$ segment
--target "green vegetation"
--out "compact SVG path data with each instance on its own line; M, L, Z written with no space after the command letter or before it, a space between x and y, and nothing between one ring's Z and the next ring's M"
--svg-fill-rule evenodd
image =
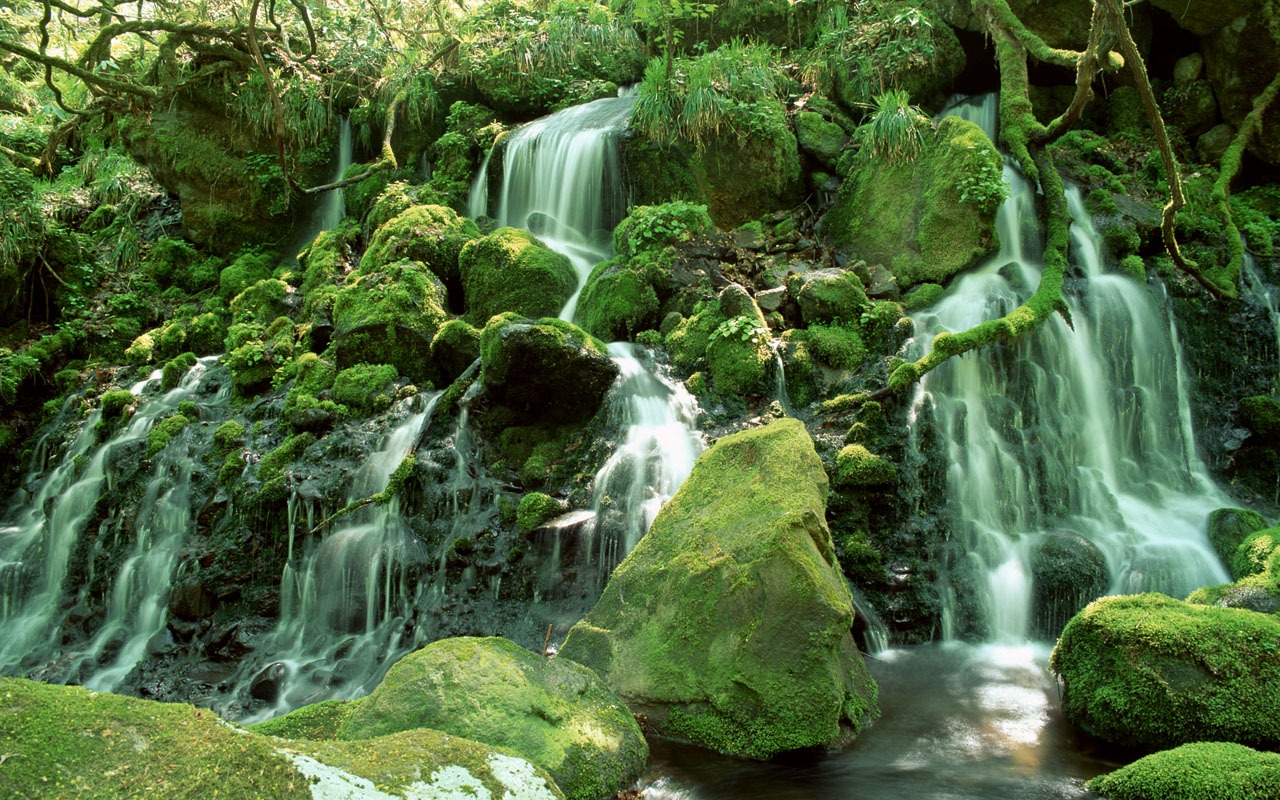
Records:
M486 324L492 316L506 312L515 312L528 317L553 317L564 307L577 284L577 277L567 257L548 248L532 234L515 228L503 228L485 236L468 242L461 251L459 263L467 320L477 326Z
M825 516L828 481L803 425L791 418L724 437L700 457L690 477L661 512L650 530L612 575L602 597L590 613L572 629L559 655L589 665L629 702L645 707L649 729L722 752L765 759L785 751L838 743L876 716L876 690L849 635L854 612L848 588L837 567Z
M522 497L517 509L516 518L519 529L523 532L529 532L564 512L566 507L559 501L542 492L531 492Z
M1257 751L1239 744L1212 742L1197 742L1150 755L1116 771L1092 779L1087 786L1102 796L1116 800L1262 800L1280 795L1280 754Z

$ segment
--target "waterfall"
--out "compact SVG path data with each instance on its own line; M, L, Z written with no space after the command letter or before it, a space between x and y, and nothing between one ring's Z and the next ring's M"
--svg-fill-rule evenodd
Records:
M268 665L254 665L238 674L238 694L248 693L274 705L258 717L266 718L321 699L358 697L370 691L392 663L412 647L404 634L419 599L408 569L426 560L421 546L400 511L398 495L386 501L370 503L329 524L313 542L300 543L297 515L289 515L289 556L281 578L281 612L274 630L257 650L273 659ZM426 398L412 398L401 404L401 416L353 477L347 496L348 503L363 503L388 489L393 474L415 448L428 426L441 392ZM295 549L306 549L305 555L295 559Z
M594 265L612 256L611 231L625 214L627 204L618 143L630 119L634 95L592 101L529 123L508 137L502 145L502 182L494 216L501 224L526 228L571 260L579 278L577 288L561 313L561 319L574 320L579 296ZM643 347L620 341L609 345L609 352L621 372L609 396L611 418L623 427L621 443L597 474L593 483L592 520L574 519L588 540L580 552L596 589L649 528L659 509L671 498L687 476L704 445L696 427L697 403L682 385L666 377ZM472 188L470 212L475 218L489 210L488 156ZM559 530L550 563L543 573L552 581L559 573Z
M346 216L345 199L344 191L340 188L327 191L321 194L308 220L294 232L295 239L291 239L286 254L292 257L311 245L319 233L336 228ZM333 170L329 177L328 183L336 183L342 180L353 161L354 142L351 125L347 116L339 117L338 141Z
M1267 311L1277 340L1277 348L1280 349L1280 299L1278 290L1265 282L1253 255L1246 250L1242 266L1243 282L1248 291L1248 295L1260 302ZM1280 393L1280 365L1277 365L1277 370L1272 386L1272 392Z
M916 420L931 406L948 463L947 497L954 538L961 543L969 567L989 639L1009 643L1049 634L1045 620L1055 609L1033 607L1035 553L1054 537L1094 550L1105 560L1107 593L1158 591L1181 597L1202 585L1226 582L1227 575L1205 539L1207 513L1230 503L1207 474L1196 453L1175 331L1148 287L1105 269L1104 249L1076 188L1067 190L1071 220L1070 264L1083 276L1083 288L1068 298L1072 326L1056 314L1025 339L952 359L920 381L911 414ZM957 278L939 303L914 315L920 356L939 332L960 331L1011 311L1035 290L1041 274L1041 239L1033 211L1034 189L1008 164L1003 175L1013 190L997 214L1000 251L981 266ZM955 618L954 597L946 597L944 617Z
M63 593L73 552L110 479L109 460L116 449L144 440L154 424L194 397L218 356L201 358L174 389L157 398L147 392L162 376L158 369L129 389L143 401L135 415L103 444L96 444L101 411L92 411L60 462L44 479L34 496L11 509L13 522L0 526L0 672L17 672L24 666L46 665L56 658L61 650L61 631L70 605ZM147 645L163 627L173 561L188 526L174 521L153 506L145 506L134 523L137 543L113 590L106 622L80 664L91 666L111 642L123 639L126 643L114 666L121 672L111 685L117 685L145 654ZM158 503L172 463L164 454L156 456L158 476L148 490L148 498ZM189 471L174 467L185 473L180 483L189 480Z

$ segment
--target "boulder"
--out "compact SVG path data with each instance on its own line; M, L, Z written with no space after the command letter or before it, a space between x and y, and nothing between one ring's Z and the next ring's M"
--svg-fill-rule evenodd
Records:
M450 384L464 373L480 355L480 330L460 319L455 319L442 324L431 344L431 358L441 385Z
M995 224L1002 179L1002 159L990 140L975 123L949 116L940 121L917 159L906 162L869 161L850 171L840 189L835 203L819 223L822 236L847 257L887 266L903 290L923 281L940 283L977 262L998 247Z
M602 262L593 269L579 299L576 318L586 331L606 341L628 340L638 332L657 327L660 302L650 275L651 270L642 265L633 265L616 259Z
M1165 91L1160 101L1160 107L1167 123L1182 131L1189 141L1194 139L1210 130L1218 121L1218 106L1210 82L1206 80L1197 80L1172 86Z
M799 147L827 167L834 168L847 139L843 129L836 123L827 121L821 114L809 111L805 111L796 115L794 124Z
M1031 557L1033 626L1035 634L1042 639L1055 640L1069 620L1089 603L1106 593L1110 584L1105 557L1095 544L1078 534L1066 531L1048 533L1035 544Z
M1197 2L1187 2L1187 0L1152 0L1151 6L1166 11L1179 26L1186 30L1201 36L1211 34L1225 25L1259 9L1262 5L1260 0L1219 0L1213 3Z
M565 305L577 285L577 276L568 258L550 249L533 235L525 231L507 227L468 242L459 255L459 267L467 321L478 326L484 326L492 316L505 312L514 312L531 317L551 317L557 315Z
M1091 734L1118 745L1155 750L1195 741L1228 741L1273 748L1280 744L1280 622L1275 617L1241 609L1194 605L1157 594L1103 598L1092 603L1068 623L1050 659L1050 666L1062 682L1062 708L1068 719Z
M394 364L400 373L416 380L426 380L430 359L430 347L437 331L446 319L444 305L446 290L440 279L421 262L402 260L393 263L359 270L351 275L336 297L333 314L334 320L333 342L339 367L344 368L360 363Z
M1250 535L1268 527L1265 519L1257 511L1235 508L1222 508L1211 513L1208 520L1208 539L1224 565L1230 567L1237 549Z
M1230 563L1232 576L1238 580L1270 571L1272 555L1280 548L1280 526L1260 530L1247 536L1236 549Z
M459 283L459 257L464 245L481 235L473 220L461 217L452 209L438 205L420 205L408 208L376 229L360 262L361 271L372 271L378 267L403 259L421 262L447 286L457 287Z
M1239 744L1216 742L1197 742L1149 755L1115 771L1089 780L1088 788L1101 796L1126 800L1170 800L1176 798L1260 798L1280 797L1280 754L1260 752Z
M617 366L609 357L603 343L570 323L550 318L531 320L512 314L504 314L492 319L481 335L480 346L485 393L496 403L516 413L519 420L529 423L560 424L582 422L596 413L619 371Z
M800 308L802 319L806 325L841 320L852 322L857 321L863 312L870 304L862 282L854 272L837 267L804 272L791 276L788 282L788 290Z
M0 776L0 793L7 797L68 797L109 800L122 797L208 797L294 799L354 797L382 800L405 797L518 797L533 800L564 800L547 773L510 751L429 730L415 730L358 742L318 742L328 732L324 726L276 725L276 731L315 734L286 740L235 727L208 710L185 704L160 703L68 686L52 686L15 678L0 678L0 738L9 757ZM327 716L336 704L325 705Z
M786 419L725 437L704 453L675 497L662 509L649 532L614 572L598 604L571 631L560 653L594 668L658 734L684 739L719 752L764 759L785 751L844 742L877 714L876 690L851 635L854 613L850 592L836 561L825 517L828 480L802 422Z
M551 774L567 798L574 800L600 800L625 788L641 775L649 750L639 726L618 697L608 690L593 672L563 657L548 660L510 641L496 638L456 638L437 641L395 663L375 690L348 715L337 730L338 740L364 740L424 727L512 750Z

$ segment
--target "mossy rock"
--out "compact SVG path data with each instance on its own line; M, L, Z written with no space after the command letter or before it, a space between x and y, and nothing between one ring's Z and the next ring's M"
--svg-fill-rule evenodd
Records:
M837 453L832 483L841 487L863 487L891 485L897 481L897 470L893 463L869 450L861 444L848 444Z
M1045 640L1055 640L1069 620L1089 603L1106 593L1109 586L1109 578L1105 557L1099 548L1081 535L1066 531L1047 533L1033 545L1031 561L1032 589L1032 615L1035 634Z
M1250 535L1262 530L1268 526L1264 518L1256 511L1236 508L1222 508L1211 513L1208 520L1208 539L1224 565L1230 568L1237 549Z
M446 318L444 304L446 292L442 282L420 262L404 260L381 266L376 271L353 274L338 295L334 307L334 347L338 365L344 368L360 363L393 363L401 373L415 380L427 380L431 342Z
M253 322L265 324L279 317L287 315L289 311L289 298L292 290L285 282L277 279L265 279L256 282L243 290L231 300L232 323Z
M634 267L615 259L602 262L594 268L587 281L578 302L577 319L584 329L593 335L607 341L629 340L638 332L656 327L660 305L659 298L648 271L643 267Z
M228 304L238 295L246 289L261 280L270 279L275 262L270 256L258 253L247 253L242 255L221 271L219 278L219 296Z
M480 355L480 330L461 319L452 319L441 326L431 344L431 357L440 385L451 383L464 373Z
M248 726L248 729L263 735L295 740L331 740L336 738L340 727L363 700L329 700L302 707L278 717Z
M333 400L346 406L352 411L364 415L382 412L390 407L395 398L398 371L393 364L358 364L341 371L336 376L333 387Z
M5 797L111 799L126 797L153 798L258 798L310 800L315 797L440 798L518 797L530 800L564 800L549 775L510 751L430 730L415 730L357 742L282 739L239 728L220 719L214 712L184 704L161 703L67 686L53 686L15 678L0 678L0 740L7 756L4 772L0 772L0 791ZM292 724L288 727L300 733L324 733L316 728Z
M692 316L680 320L664 337L664 344L671 356L674 364L680 369L691 371L704 363L706 354L712 335L727 319L721 311L716 303L699 304Z
M1210 34L1238 18L1261 8L1260 0L1222 0L1212 3L1189 3L1184 0L1152 0L1151 5L1169 13L1175 23L1184 29L1201 36Z
M729 131L710 142L699 153L696 173L711 218L721 229L731 229L779 209L790 208L800 200L801 178L799 148L781 103L772 99L755 104L756 123L751 136L743 138Z
M1227 741L1272 748L1280 744L1280 619L1250 611L1190 604L1157 594L1103 598L1092 603L1066 625L1049 663L1063 683L1062 706L1067 719L1100 739L1124 746L1154 750L1196 741Z
M224 360L231 374L232 384L238 395L244 397L251 396L270 387L277 370L292 361L295 351L295 338L292 323L287 317L279 317L268 326L255 323L243 323L230 326L225 342L227 354Z
M744 315L726 319L712 332L705 352L708 368L715 391L723 395L762 395L770 389L769 375L773 360L766 329L760 326L757 319Z
M582 422L597 413L618 372L618 366L609 358L604 344L572 324L555 318L526 319L514 314L505 314L493 318L483 331L480 342L484 389L490 400L516 413L516 423L562 424Z
M399 180L385 185L365 217L363 229L366 237L371 237L375 231L403 212L413 207L426 205L441 206L448 205L447 200L427 186Z
M806 110L796 115L794 124L799 147L825 166L834 169L847 139L844 130L836 123L828 121L820 114Z
M975 123L949 116L940 121L934 134L926 136L925 148L915 160L902 163L870 161L849 172L833 206L821 221L821 233L832 245L852 257L887 266L903 290L919 282L942 283L961 270L973 265L998 247L995 225L996 204L962 200L966 180L999 179L1002 168L1001 156L984 132Z
M1093 778L1086 786L1095 793L1114 800L1263 800L1280 796L1280 754L1257 751L1239 744L1219 742L1197 742L1149 755L1115 771Z
M529 532L546 522L564 513L568 508L566 504L542 492L530 492L522 497L516 512L517 525L522 532Z
M1272 397L1263 395L1244 398L1240 402L1240 414L1241 420L1259 439L1270 442L1280 440L1280 401Z
M829 325L811 324L805 332L805 340L808 353L814 358L832 368L841 370L854 371L861 366L867 356L867 349L861 334L855 326L847 323Z
M463 248L459 260L467 320L477 325L485 325L491 317L504 312L515 312L528 317L553 317L561 311L576 287L578 279L568 258L550 249L532 234L515 228L502 228L483 237L468 242Z
M788 291L800 307L802 318L806 325L837 320L856 321L870 303L861 280L855 273L839 268L829 268L793 275L788 282Z
M1270 557L1280 546L1280 525L1258 531L1247 536L1237 548L1230 562L1232 576L1238 580L1267 571Z
M0 775L0 795L15 798L148 798L201 797L311 799L309 783L268 739L236 729L210 711L183 704L165 704L67 686L53 686L16 678L0 678L0 745L8 756Z
M650 530L612 575L600 600L584 620L574 626L559 654L593 667L638 713L646 714L649 730L728 754L764 759L786 751L844 742L877 714L876 690L851 635L854 612L850 592L837 564L825 517L828 481L802 422L787 419L723 438L702 455L676 496L662 509Z
M648 747L636 721L620 700L589 670L563 657L549 660L530 652L511 641L499 638L457 638L437 641L397 662L378 686L338 727L339 740L361 740L408 730L427 728L510 749L547 771L570 800L598 800L623 789L639 777L648 757Z
M1081 50L1087 44L1092 10L1089 6L1070 0L1010 0L1009 6L1026 27L1038 35L1052 47Z
M621 260L629 260L644 254L658 254L668 247L677 245L699 236L708 236L716 230L705 205L681 201L675 201L656 205L640 205L632 207L625 218L615 227L612 238L615 252Z
M380 267L402 259L421 262L448 286L457 287L459 282L459 254L467 243L480 237L480 231L472 220L462 217L450 208L437 205L422 205L410 207L377 228L360 262L360 272L367 273L375 271Z

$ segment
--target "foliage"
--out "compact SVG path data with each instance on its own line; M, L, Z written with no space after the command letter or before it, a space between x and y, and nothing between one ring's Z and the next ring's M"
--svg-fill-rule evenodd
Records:
M625 259L633 258L643 253L656 253L666 247L686 241L697 236L705 236L715 232L715 227L707 213L707 206L683 201L675 201L661 205L632 207L627 216L615 229L613 235L613 246L619 257Z
M778 122L773 112L786 92L786 83L774 62L779 57L771 47L734 40L703 56L675 59L669 78L664 62L657 59L650 62L640 86L631 124L641 134L658 142L687 141L703 148L722 135L744 139L754 136L773 138Z
M1009 195L1009 186L1004 182L1002 169L989 161L981 161L973 171L967 171L959 177L956 184L960 194L960 201L974 204L986 214L993 214Z
M902 85L911 75L927 71L933 66L938 50L933 23L920 8L900 3L833 3L819 22L814 44L805 55L803 63L806 76L826 95L856 102L892 90L907 88Z
M912 161L920 155L924 145L924 131L930 127L929 119L919 108L911 104L907 92L900 90L888 90L874 97L874 107L865 128L866 146L871 157L892 164Z

